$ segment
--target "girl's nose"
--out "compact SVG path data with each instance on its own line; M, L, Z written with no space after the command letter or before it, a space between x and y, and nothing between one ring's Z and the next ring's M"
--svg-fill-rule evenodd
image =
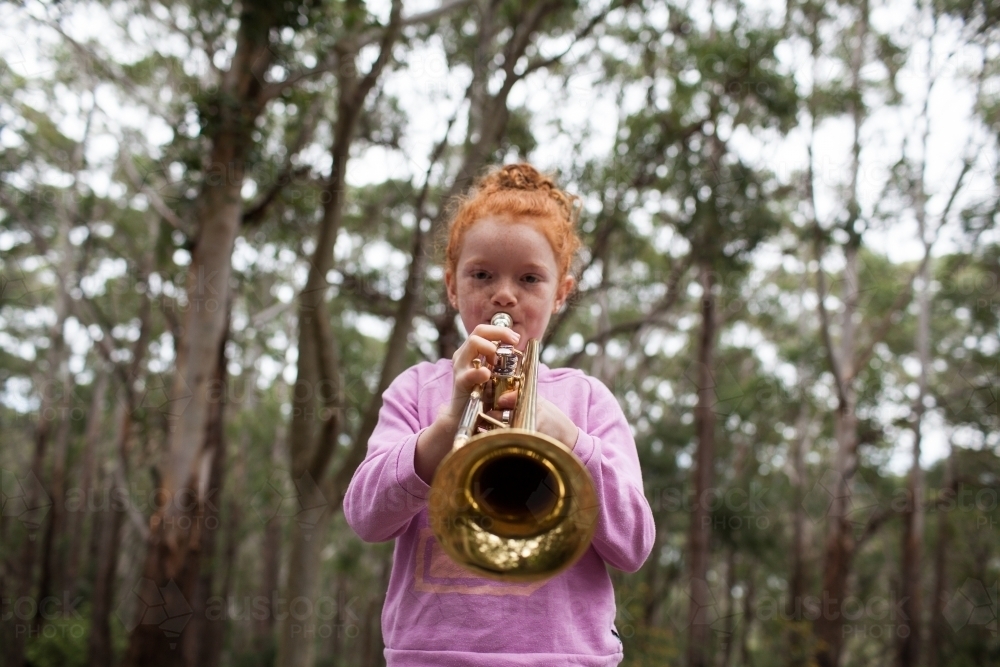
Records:
M516 304L516 293L510 281L504 280L499 280L495 291L492 298L493 304L497 306L510 306Z

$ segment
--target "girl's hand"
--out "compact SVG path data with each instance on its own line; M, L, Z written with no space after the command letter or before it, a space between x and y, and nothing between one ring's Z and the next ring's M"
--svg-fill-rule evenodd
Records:
M483 324L479 324L470 334L468 338L456 351L453 356L453 390L451 406L447 416L453 419L457 423L460 419L472 391L476 386L490 380L491 372L485 363L477 369L472 362L476 359L485 358L486 362L492 365L496 362L496 348L495 341L516 346L520 338L519 334L508 328Z
M579 434L578 427L556 405L541 397L536 397L536 430L561 442L572 450L575 446ZM518 391L512 390L503 394L499 400L500 410L513 409L515 405ZM492 411L488 413L495 418L500 418L501 411Z
M426 484L432 484L434 475L443 458L451 451L456 431L472 390L478 385L490 379L491 371L484 365L476 369L472 361L483 356L492 365L496 360L496 346L492 341L497 340L515 346L520 336L508 328L483 324L476 327L465 342L453 355L453 396L450 405L442 407L432 425L423 431L417 440L414 457L414 470Z

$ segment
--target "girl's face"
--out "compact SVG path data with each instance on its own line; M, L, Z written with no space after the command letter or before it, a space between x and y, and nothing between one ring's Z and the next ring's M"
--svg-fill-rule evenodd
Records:
M505 221L487 217L476 222L466 232L455 270L448 270L445 275L449 301L459 312L467 332L472 332L478 324L490 324L491 317L498 312L508 312L513 320L512 329L520 335L519 349L524 350L529 339L542 337L552 315L559 310L573 287L574 279L570 276L560 277L553 249L544 235L530 223L522 221Z

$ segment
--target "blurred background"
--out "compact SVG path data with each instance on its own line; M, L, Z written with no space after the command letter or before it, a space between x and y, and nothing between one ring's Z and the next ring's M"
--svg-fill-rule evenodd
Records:
M546 333L544 362L583 369L609 385L633 426L658 535L651 557L635 575L612 570L626 666L998 665L1000 390L1000 182L1000 6L993 0L777 1L703 0L199 1L71 1L0 5L0 515L0 659L3 665L373 666L383 664L380 616L391 565L392 543L364 544L344 524L340 503L377 419L381 392L408 365L450 356L466 335L443 296L441 242L452 200L490 165L529 159L581 198L580 290Z

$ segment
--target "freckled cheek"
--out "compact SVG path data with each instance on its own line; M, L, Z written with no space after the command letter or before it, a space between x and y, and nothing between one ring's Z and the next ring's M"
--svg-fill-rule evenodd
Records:
M476 289L469 289L465 294L465 300L471 304L477 303L481 301L487 297L486 292L481 288Z

